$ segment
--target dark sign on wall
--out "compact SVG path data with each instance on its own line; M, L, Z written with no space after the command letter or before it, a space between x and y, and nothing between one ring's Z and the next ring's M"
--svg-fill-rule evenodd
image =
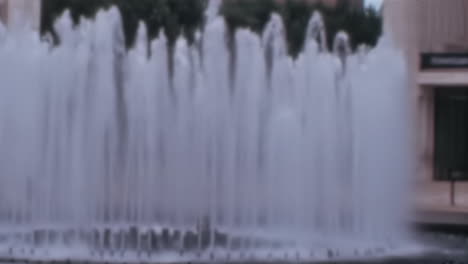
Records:
M468 69L468 53L422 53L421 56L421 70L436 69Z

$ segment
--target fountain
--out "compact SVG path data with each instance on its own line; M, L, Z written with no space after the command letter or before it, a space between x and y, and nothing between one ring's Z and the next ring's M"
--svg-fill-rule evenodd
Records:
M336 38L334 52L328 52L322 20L318 14L314 15L309 25L304 51L294 60L288 56L281 17L274 14L261 37L245 29L235 32L236 61L231 63L225 39L227 32L224 22L210 6L209 22L194 45L190 45L182 38L176 42L173 57L173 69L169 69L167 41L163 33L156 39L149 42L144 24L139 27L135 46L126 51L120 16L116 8L99 12L94 20L84 20L74 28L67 12L55 24L61 44L53 46L25 28L5 30L0 26L0 253L1 259L118 262L205 260L313 260L384 256L409 241L405 224L407 181L413 176L409 101L403 59L385 38L375 49L351 55L347 35L341 32Z

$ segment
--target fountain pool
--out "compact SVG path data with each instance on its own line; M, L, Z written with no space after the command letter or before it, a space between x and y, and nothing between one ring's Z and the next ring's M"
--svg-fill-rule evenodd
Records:
M61 43L55 47L34 33L21 27L0 31L0 257L12 260L72 260L129 262L183 260L311 260L379 257L418 251L422 248L412 242L406 222L409 206L408 183L413 174L412 112L407 84L404 59L385 36L374 49L351 53L347 34L338 33L332 51L327 50L323 22L317 13L309 23L304 51L294 61L287 53L281 17L273 15L261 37L243 28L235 33L232 47L226 44L227 31L223 18L215 16L216 5L211 5L207 25L192 45L181 37L170 55L163 32L156 40L148 40L144 24L140 25L135 46L126 51L119 12L115 7L99 13L94 20L84 20L74 28L67 12L55 24Z

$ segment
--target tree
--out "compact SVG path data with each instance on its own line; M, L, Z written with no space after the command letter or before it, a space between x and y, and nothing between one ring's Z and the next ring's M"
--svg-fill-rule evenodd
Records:
M310 4L306 1L287 0L280 4L274 0L225 0L219 13L224 16L231 33L240 27L246 27L258 33L262 32L270 17L273 12L279 13L285 22L286 34L290 54L295 57L303 48L305 33L311 14L316 10L322 13L327 30L327 42L331 48L334 37L338 31L343 30L347 31L351 38L351 44L354 49L359 44L366 44L372 46L376 44L381 33L382 21L380 14L373 8L361 10L352 9L347 1L339 1L337 8L332 8L319 4ZM80 17L93 17L99 9L106 8L112 5L117 6L122 14L123 24L127 46L131 47L134 41L139 21L144 21L147 26L150 39L156 37L163 28L171 46L182 33L191 42L194 38L195 32L204 25L204 12L208 0L43 0L42 33L50 32L57 37L53 28L53 22L65 9L69 9L75 23L79 23Z
M245 27L250 29L255 32L261 33L268 22L270 18L272 12L276 10L276 3L272 0L252 1L250 0L230 0L224 2L219 13L225 17L226 23L232 31L240 27Z
M75 24L79 23L80 17L93 18L100 9L107 8L113 5L117 6L121 13L126 41L127 46L131 46L134 41L139 21L143 21L147 25L149 38L155 38L162 28L165 30L170 44L174 42L180 34L184 34L189 40L193 40L195 31L204 23L204 10L206 6L206 0L192 0L188 1L184 0L43 0L43 11L41 32L44 33L50 32L55 35L53 24L56 18L62 14L68 8Z
M372 46L376 44L381 32L382 23L380 14L374 8L369 8L364 10L356 9L352 9L348 1L339 1L337 7L333 8L320 4L311 4L307 1L287 0L280 3L273 0L263 0L259 1L243 0L230 0L224 2L221 11L232 31L240 27L247 27L258 33L262 32L272 13L275 12L281 15L285 24L287 41L290 55L295 56L303 49L305 34L311 14L315 11L322 13L327 32L327 42L331 50L336 33L341 30L348 32L351 38L351 45L353 49L360 44L366 44Z

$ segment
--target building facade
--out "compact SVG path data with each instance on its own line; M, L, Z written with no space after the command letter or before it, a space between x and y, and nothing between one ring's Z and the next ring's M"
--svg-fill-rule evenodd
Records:
M418 154L418 174L415 185L418 192L418 205L427 208L468 208L468 0L385 0L384 7L385 32L391 35L396 46L404 52L408 63L410 95L414 102L415 122Z
M32 29L39 30L40 26L41 6L41 0L0 0L0 21L4 24L10 26L17 23L26 23L32 26Z

